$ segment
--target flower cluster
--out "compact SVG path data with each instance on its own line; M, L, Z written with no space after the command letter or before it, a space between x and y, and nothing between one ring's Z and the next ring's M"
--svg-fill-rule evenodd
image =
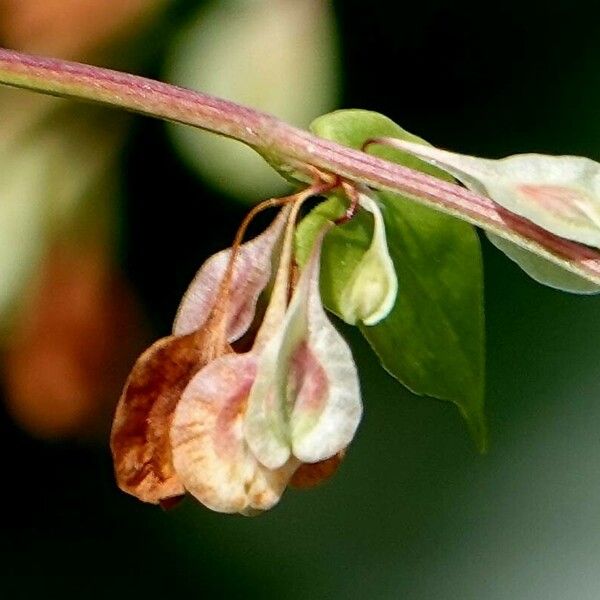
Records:
M130 374L116 412L111 439L118 485L125 491L151 503L162 503L188 492L206 506L220 512L251 514L269 509L277 503L289 482L307 486L328 477L335 469L357 429L362 412L358 375L349 347L325 315L319 292L319 262L324 237L334 223L327 223L317 235L309 259L298 275L293 259L293 237L300 208L305 199L319 192L314 186L279 203L284 205L273 222L260 236L242 245L243 226L232 248L214 255L203 265L185 295L175 319L173 334L156 342L138 360ZM377 303L393 304L396 288L394 284L383 286L371 280L365 285L372 298L365 301L354 282L352 296L358 305L347 311L374 322L390 309ZM375 205L364 196L360 204L377 215L373 247L382 246L381 218ZM372 248L365 260L370 264L378 263ZM364 314L367 306L378 315Z

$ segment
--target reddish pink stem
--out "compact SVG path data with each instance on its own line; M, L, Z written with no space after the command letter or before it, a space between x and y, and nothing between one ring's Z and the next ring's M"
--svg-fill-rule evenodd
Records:
M461 187L321 138L287 124L270 115L195 91L120 72L66 61L32 56L0 48L0 83L54 95L92 101L204 129L239 140L251 146L292 176L307 181L311 179L313 167L353 182L401 194L429 207L442 211L481 227L534 251L571 271L600 284L600 253L587 247L555 236L528 221L501 208L488 198L473 193Z

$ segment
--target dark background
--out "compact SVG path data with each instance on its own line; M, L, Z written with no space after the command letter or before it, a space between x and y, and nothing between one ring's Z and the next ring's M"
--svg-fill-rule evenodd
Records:
M351 337L364 388L365 418L340 473L330 483L310 492L289 491L278 508L257 519L214 514L191 501L168 513L140 503L116 490L107 444L38 442L16 428L7 415L0 420L4 506L0 535L0 596L8 598L160 598L183 597L480 599L597 599L600 595L600 379L599 375L600 299L566 295L537 285L484 242L488 357L487 409L492 437L489 455L478 456L454 407L411 395L382 371L363 342ZM458 1L398 2L336 2L343 49L343 106L378 110L436 145L490 157L529 151L582 154L600 160L600 32L598 8L583 2L503 2L498 5ZM180 296L204 256L228 243L244 209L203 188L174 156L161 123L139 117L123 160L127 201L124 205L122 262L150 314L157 336L167 332ZM145 74L159 77L169 23L163 25ZM169 13L174 29L199 2L181 2Z

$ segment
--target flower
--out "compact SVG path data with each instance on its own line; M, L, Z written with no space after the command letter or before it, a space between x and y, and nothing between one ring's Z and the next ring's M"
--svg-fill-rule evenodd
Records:
M524 154L510 156L499 160L479 158L450 152L422 144L391 138L386 138L373 141L387 144L410 153L450 173L469 188L489 197L501 206L513 213L524 217L556 235L595 247L600 247L600 209L598 205L598 196L600 192L600 164L590 159L576 156L551 156L540 154Z
M215 255L204 264L183 299L175 321L173 335L158 341L140 357L133 369L118 406L112 434L112 446L119 487L145 501L156 503L188 492L211 509L220 512L251 514L269 509L277 503L289 482L307 485L331 475L357 430L362 411L357 371L348 346L326 316L319 294L319 265L322 241L332 222L322 230L296 283L293 279L293 235L301 203L315 192L310 188L289 200L269 228L254 240ZM235 351L242 337L252 336L251 331L257 331L249 352ZM260 296L268 295L268 303L262 319L257 319L257 303ZM271 287L271 272L277 271Z
M504 220L511 222L511 213L521 216L554 235L600 249L600 209L598 200L600 192L600 163L579 156L550 156L536 153L516 155L496 160L458 154L426 145L393 138L375 138L368 141L366 146L374 143L388 145L409 153L451 174L469 189L490 198L506 211ZM548 252L534 243L522 241L518 244L486 230L489 240L534 279L542 284L573 293L584 294L600 294L600 286L571 271L567 262L563 265L548 260Z

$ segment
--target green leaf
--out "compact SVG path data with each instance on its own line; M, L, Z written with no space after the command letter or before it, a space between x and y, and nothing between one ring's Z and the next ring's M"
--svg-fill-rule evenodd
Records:
M464 417L480 450L486 448L486 430L484 414L484 344L483 277L479 240L473 227L456 219L421 206L401 196L385 192L376 192L376 197L383 211L390 254L396 269L399 285L398 297L390 315L377 325L360 329L388 371L415 393L454 402ZM340 294L371 241L374 220L368 212L362 210L350 222L331 231L324 244L321 277L321 290L326 307L339 314ZM382 115L366 111L337 111L316 120L311 127L316 134L359 149L367 139L380 136L392 136L424 143ZM325 220L336 218L345 209L345 201L337 196L321 204L304 219L297 232L297 251L299 263L304 264L313 239ZM443 178L449 176L417 159L391 148L377 146L372 153Z

